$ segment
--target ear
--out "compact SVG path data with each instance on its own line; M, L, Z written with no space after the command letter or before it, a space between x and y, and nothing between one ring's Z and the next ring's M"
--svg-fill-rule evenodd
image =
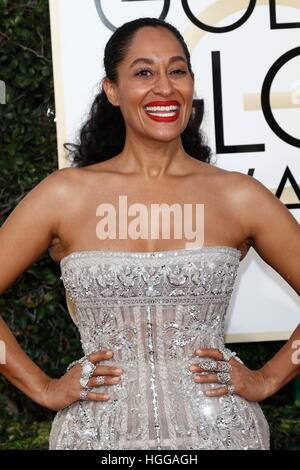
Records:
M106 77L103 79L102 86L104 91L108 99L113 106L119 106L118 94L117 92L116 85L112 82Z

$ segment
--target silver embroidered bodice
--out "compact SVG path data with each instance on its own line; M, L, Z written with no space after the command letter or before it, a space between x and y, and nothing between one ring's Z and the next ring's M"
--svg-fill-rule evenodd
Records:
M235 248L222 246L216 247L209 246L195 248L157 252L91 251L74 252L62 259L60 265L64 287L75 308L76 315L74 319L79 330L83 352L86 355L94 351L110 349L114 351L114 357L97 364L119 366L124 370L119 384L94 387L91 391L106 392L111 396L107 401L77 401L57 412L53 421L49 441L49 449L185 449L269 449L269 427L259 403L249 401L237 394L208 397L203 392L210 388L221 387L220 383L196 383L188 367L199 362L199 357L194 355L197 348L216 348L224 346L224 329L225 317L238 269L241 252Z

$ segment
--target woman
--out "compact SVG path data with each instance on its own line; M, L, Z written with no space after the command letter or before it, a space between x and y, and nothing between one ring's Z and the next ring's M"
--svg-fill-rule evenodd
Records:
M80 145L75 147L74 167L56 171L47 177L24 198L2 226L0 233L0 265L7 268L0 275L1 293L49 247L53 260L60 263L63 283L75 310L84 356L70 365L62 378L52 378L43 373L21 349L2 318L0 325L1 339L6 343L6 362L0 369L6 378L40 405L58 411L53 422L49 442L49 449L269 449L269 426L258 403L270 396L297 375L300 366L293 361L293 341L300 338L300 325L281 350L259 370L251 370L231 351L224 347L224 321L240 259L244 258L250 245L299 293L300 230L296 221L282 203L257 180L241 173L222 170L210 165L210 152L194 124L193 103L194 81L189 52L180 33L168 23L150 18L143 18L124 24L114 33L106 45L104 62L106 74L101 92L95 99L89 119L81 130ZM197 204L205 206L204 243L187 249L187 236L181 237L181 241L163 237L103 238L98 226L101 203L112 206L121 220L124 215L118 205L119 195L128 196L127 204L139 203L147 209L154 204Z

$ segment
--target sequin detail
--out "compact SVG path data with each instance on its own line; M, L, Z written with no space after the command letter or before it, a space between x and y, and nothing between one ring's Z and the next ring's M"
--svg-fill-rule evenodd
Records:
M62 280L67 293L73 301L76 312L76 320L84 355L103 349L114 350L114 357L97 364L121 367L124 371L118 384L97 386L91 390L109 394L109 400L102 402L88 400L83 402L77 401L57 413L53 421L49 441L49 449L92 449L96 450L167 449L269 449L269 426L258 403L248 401L237 394L209 397L204 393L208 388L220 387L219 383L196 383L188 367L199 362L195 352L197 348L224 348L224 324L239 265L240 251L230 247L204 247L197 249L144 253L95 251L71 253L61 261Z
M147 334L148 350L150 370L150 387L152 395L152 401L155 431L157 443L157 449L161 449L160 444L161 446L160 437L160 423L158 402L157 387L156 366L156 362L154 355L155 355L155 351L153 343L152 321L151 312L151 307L147 305L146 309L147 315Z

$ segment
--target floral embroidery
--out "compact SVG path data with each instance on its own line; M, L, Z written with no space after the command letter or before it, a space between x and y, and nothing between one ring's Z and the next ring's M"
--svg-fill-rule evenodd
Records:
M109 394L110 399L104 402L78 401L63 410L58 411L52 424L49 442L49 449L248 449L269 449L269 426L258 403L250 402L236 394L217 397L207 397L204 393L208 388L219 387L220 383L195 383L188 366L198 362L194 351L199 347L224 347L224 325L227 310L237 274L240 251L229 247L204 247L204 249L176 250L154 253L107 252L103 251L74 252L61 261L62 279L67 293L74 303L79 331L84 354L103 349L113 349L114 357L98 364L112 366L117 365L124 370L118 385L94 387L93 391Z

